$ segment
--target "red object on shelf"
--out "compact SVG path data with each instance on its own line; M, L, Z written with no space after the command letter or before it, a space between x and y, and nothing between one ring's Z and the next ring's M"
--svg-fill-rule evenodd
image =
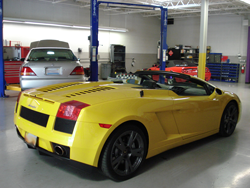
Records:
M221 56L221 62L227 62L228 56Z
M5 80L7 84L18 83L20 83L19 78L19 72L20 66L21 66L23 62L21 61L4 61L4 68L5 76Z

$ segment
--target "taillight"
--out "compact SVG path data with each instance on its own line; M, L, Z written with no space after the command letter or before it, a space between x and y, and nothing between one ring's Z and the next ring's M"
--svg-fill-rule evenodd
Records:
M36 76L36 75L33 70L29 67L22 67L21 71L21 75L24 76Z
M84 70L82 66L79 66L75 67L75 68L71 73L70 75L84 75Z
M57 116L57 117L71 120L75 120L76 121L78 117L81 110L82 109L88 106L91 106L88 104L73 100L72 101L66 102L61 104L58 111Z
M197 69L195 68L183 68L182 71L182 73L193 73L197 72Z

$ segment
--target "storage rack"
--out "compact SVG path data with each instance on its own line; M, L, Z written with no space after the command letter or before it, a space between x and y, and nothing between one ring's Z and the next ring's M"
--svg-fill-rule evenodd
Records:
M124 73L126 72L125 63L125 46L121 45L111 44L110 47L110 55L111 69L111 73L114 77L115 73Z
M169 48L166 54L168 56L168 60L187 60L191 61L196 64L198 64L199 58L199 48L191 48L191 46L189 47L184 47L181 45L177 45L176 48ZM211 46L207 46L207 58L208 60L210 56ZM222 55L221 53L213 53L211 57L212 57L213 62L210 63L214 63L214 59L215 55L219 54ZM220 59L221 55L219 58ZM218 63L220 62L215 62Z
M195 63L198 63L199 55L199 49L191 48L189 49L181 49L181 59L186 60L190 60Z
M233 63L207 63L207 67L208 67L211 73L211 79L209 80L214 81L231 82L238 82L239 76L239 64Z

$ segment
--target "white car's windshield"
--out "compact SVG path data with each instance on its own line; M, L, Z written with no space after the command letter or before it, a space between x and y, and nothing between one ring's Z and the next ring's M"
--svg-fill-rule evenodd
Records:
M74 54L73 54L71 50L67 49L33 49L29 55L30 56L26 59L29 61L76 61L77 59Z

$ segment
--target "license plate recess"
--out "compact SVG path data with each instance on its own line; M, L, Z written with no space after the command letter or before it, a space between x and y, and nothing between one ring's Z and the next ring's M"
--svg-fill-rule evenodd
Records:
M30 133L26 132L25 137L24 139L27 144L32 147L35 148L37 144L37 136L34 135Z

